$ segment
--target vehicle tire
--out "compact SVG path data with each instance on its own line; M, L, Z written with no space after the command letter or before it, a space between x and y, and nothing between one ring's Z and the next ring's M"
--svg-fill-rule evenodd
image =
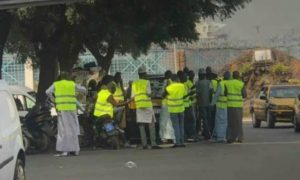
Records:
M300 124L297 120L295 116L294 119L294 131L296 132L300 132Z
M261 126L261 121L257 119L255 114L256 113L252 112L252 122L253 128L260 128Z
M16 164L15 169L14 176L13 180L25 180L25 171L24 162L20 159L18 158L16 162Z
M31 144L31 142L29 138L27 138L24 134L23 137L23 141L25 152L27 152Z
M268 109L267 114L267 127L270 128L274 128L275 126L275 119L272 115Z
M38 146L37 148L42 152L44 152L48 150L50 146L50 138L45 132L41 132L39 133L40 135L38 140L39 144L38 142Z

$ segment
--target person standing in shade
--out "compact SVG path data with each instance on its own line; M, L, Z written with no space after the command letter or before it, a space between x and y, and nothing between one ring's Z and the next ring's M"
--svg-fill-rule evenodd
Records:
M173 83L167 86L167 87L163 96L167 98L168 112L169 110L171 121L172 121L172 125L174 129L175 135L175 143L174 148L179 147L185 147L184 140L184 135L185 137L184 130L184 109L185 111L184 102L184 95L186 90L185 89L184 84L180 83L177 75L172 75L172 79Z
M156 136L155 121L156 121L153 109L153 105L151 99L151 89L149 80L148 80L146 68L145 66L142 66L138 68L139 80L134 81L132 84L132 92L131 97L133 97L135 102L136 108L136 117L140 132L143 149L148 149L148 146L146 134L146 124L148 127L150 132L151 148L154 149L162 149L158 146L157 145L156 140Z
M182 71L178 71L177 75L178 75L180 82L183 83L185 88L185 92L184 97L185 95L184 102L185 109L184 114L184 119L185 135L185 139L188 141L194 142L196 139L196 130L195 119L193 115L191 100L191 95L192 91L191 90L192 86L188 83L187 75Z
M172 123L170 119L170 115L168 111L167 103L167 99L165 97L162 101L162 105L161 110L159 121L160 126L159 133L162 142L167 143L168 140L175 140L174 129L173 131ZM172 76L172 72L168 70L168 71L165 72L165 78L164 83L163 90L172 83L171 76Z
M194 78L195 76L194 71L190 70L187 75L188 77L188 79L186 83L188 88L189 88L189 92L191 93L190 99L191 105L191 110L190 115L192 120L193 120L190 124L190 129L191 129L193 134L192 141L196 141L198 140L196 128L197 119L196 116L197 98L196 93L196 87L194 83Z
M79 133L79 124L77 114L77 107L76 92L86 93L86 89L83 87L75 84L75 82L71 80L70 74L63 71L60 75L60 80L55 82L46 90L46 94L52 99L54 99L55 104L57 112L58 124L58 130L56 146L57 151L62 153L55 156L79 155L80 150L78 137Z
M210 126L210 130L212 133L213 138L216 138L213 136L215 136L214 132L215 128L215 124L216 110L216 101L214 101L212 100L216 93L217 89L219 85L220 80L218 78L217 74L214 70L210 69L210 86L211 92L210 96L211 102L210 110L209 122Z
M233 79L227 81L225 86L227 90L227 96L228 116L228 124L227 141L228 143L232 143L237 142L242 143L243 141L243 129L242 125L243 115L243 100L247 95L244 83L240 80L240 74L238 71L234 71L232 75Z
M119 103L121 103L125 101L125 91L123 85L122 77L120 72L116 72L114 77L114 81L113 82L115 87L115 91L113 95L114 100ZM125 111L125 107L118 106L120 107L114 107L115 121L123 130L126 126Z
M202 134L206 140L210 139L211 135L211 128L209 124L210 112L210 95L212 90L211 89L210 82L207 78L206 80L206 74L205 69L199 69L199 70L198 74L199 78L196 84L197 103L199 108L199 117L197 125L197 131L198 133L201 129L200 130L201 124L201 119L203 124L203 129Z
M223 76L223 80L220 81L217 86L216 91L213 97L212 104L216 104L216 113L215 122L214 137L214 141L220 143L226 142L227 124L227 93L226 82L230 79L230 75L231 76L229 71L226 71Z

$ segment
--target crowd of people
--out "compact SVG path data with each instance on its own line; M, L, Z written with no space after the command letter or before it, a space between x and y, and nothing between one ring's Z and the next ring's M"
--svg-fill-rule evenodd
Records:
M198 74L198 78L195 82L195 73L187 68L176 73L170 71L166 71L163 89L161 93L162 103L159 119L156 119L151 98L151 88L147 73L146 67L142 66L138 70L139 79L129 83L129 87L125 90L123 84L121 73L116 73L115 76L105 75L99 83L93 80L89 82L87 91L84 87L76 85L66 73L62 73L59 81L57 81L45 92L54 100L58 114L58 132L56 150L62 153L57 156L79 155L79 145L78 140L79 130L78 120L76 114L76 109L77 103L76 96L76 92L87 93L87 101L86 112L96 125L100 122L109 121L114 121L119 127L124 129L126 125L125 112L129 109L134 109L138 126L142 147L144 149L160 149L156 135L156 127L155 123L159 120L159 133L162 144L172 141L173 148L185 147L187 142L196 142L204 140L216 143L243 143L243 137L242 121L243 115L243 99L246 98L246 91L238 71L231 72L226 71L221 77L209 67L205 69L199 69ZM150 147L148 144L146 129L149 130Z

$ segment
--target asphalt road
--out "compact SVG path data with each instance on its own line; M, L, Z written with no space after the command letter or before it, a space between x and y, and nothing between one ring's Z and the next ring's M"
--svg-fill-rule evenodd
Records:
M197 180L201 179L206 180L265 180L300 179L300 134L294 133L290 126L280 125L280 127L273 129L259 128L261 129L253 129L249 122L244 124L245 140L244 144L214 144L206 142L202 142L190 144L185 148L155 150L125 149L116 151L112 150L86 150L82 151L80 156L76 157L69 157L61 158L53 157L53 154L31 155L27 157L26 171L28 180L96 180L100 179L105 180L183 180ZM134 162L137 167L130 168L125 164L130 161Z

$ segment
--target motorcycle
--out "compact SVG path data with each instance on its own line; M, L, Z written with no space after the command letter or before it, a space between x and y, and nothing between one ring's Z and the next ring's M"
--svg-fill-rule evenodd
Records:
M56 123L54 121L49 110L35 106L28 113L25 117L22 127L23 135L23 140L28 149L29 148L34 148L42 152L48 150L51 144L51 137L54 137L57 131Z
M119 149L123 146L124 146L125 142L124 131L119 128L110 120L105 118L101 118L101 119L96 120L95 127L95 133L96 135L95 140L96 144L104 148Z

